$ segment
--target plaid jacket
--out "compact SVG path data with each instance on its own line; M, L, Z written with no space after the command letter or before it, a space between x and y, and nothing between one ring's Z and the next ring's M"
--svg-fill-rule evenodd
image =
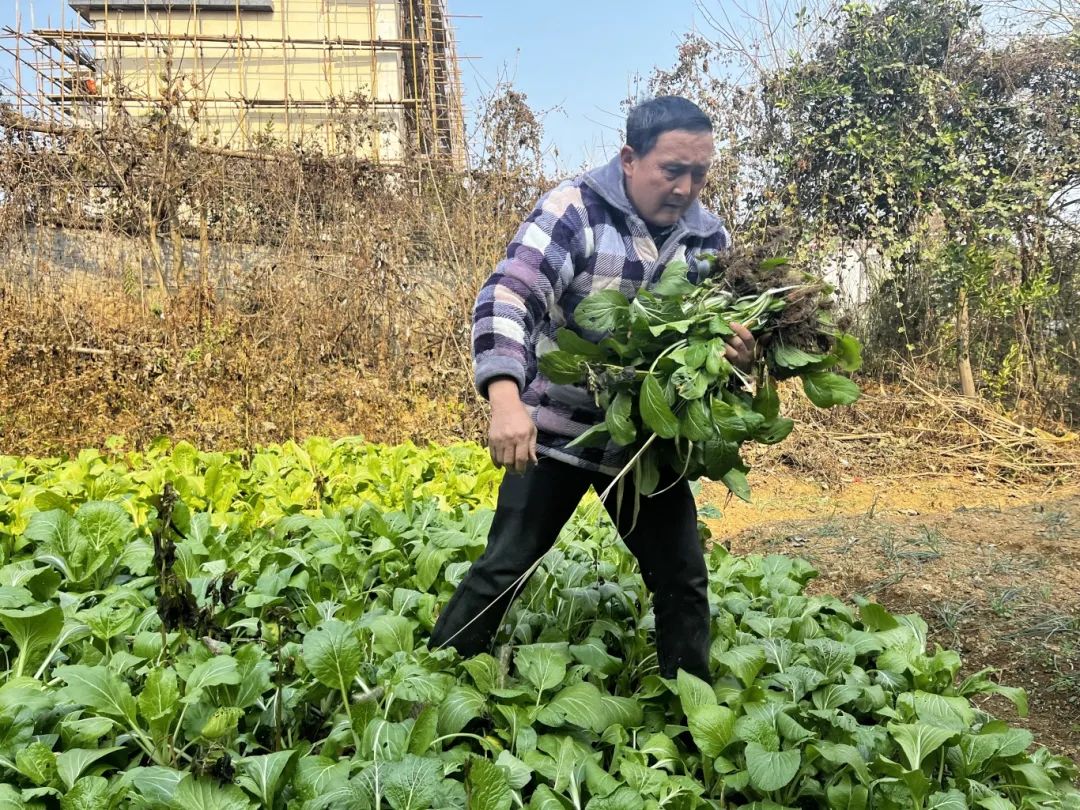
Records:
M589 392L580 386L554 384L537 371L537 358L556 347L556 331L565 326L594 341L600 336L580 330L573 317L577 305L591 293L614 287L629 298L656 282L667 263L677 259L692 259L698 252L726 249L730 239L721 221L695 201L659 248L625 194L621 164L617 157L608 164L563 183L543 196L509 245L505 257L481 289L475 304L472 335L475 383L482 396L493 379L506 376L518 382L522 401L538 428L538 453L587 469L614 475L626 461L626 451L613 443L605 448L569 448L568 442L605 418ZM694 265L691 260L691 280L696 282Z

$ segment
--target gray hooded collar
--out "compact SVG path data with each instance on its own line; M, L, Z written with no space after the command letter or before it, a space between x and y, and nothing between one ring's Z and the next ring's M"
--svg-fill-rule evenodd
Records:
M640 216L626 194L620 157L616 156L605 165L586 172L583 177L583 182L619 211L629 215ZM704 238L714 235L723 228L723 221L705 209L699 201L695 201L682 216L679 222L689 235Z

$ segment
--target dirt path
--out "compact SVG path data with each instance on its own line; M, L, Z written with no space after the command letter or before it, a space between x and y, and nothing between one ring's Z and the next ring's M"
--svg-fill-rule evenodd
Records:
M784 474L769 475L752 473L753 503L726 502L724 488L706 484L701 500L716 507L702 511L716 538L737 553L788 553L806 557L821 573L812 590L848 597L858 594L875 598L895 612L918 612L930 624L932 642L957 650L965 661L964 675L990 666L1001 670L1000 682L1026 688L1029 695L1030 715L1020 720L1009 703L995 698L985 707L999 717L1030 728L1041 743L1080 762L1080 488L1004 487L967 477L915 475L861 481L854 478L837 487Z

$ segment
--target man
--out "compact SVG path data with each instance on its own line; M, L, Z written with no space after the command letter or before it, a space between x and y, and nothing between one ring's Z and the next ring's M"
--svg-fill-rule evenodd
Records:
M667 96L636 105L627 118L627 143L609 164L562 184L544 196L519 230L502 261L479 293L474 313L473 340L476 386L491 404L489 447L494 464L507 468L485 552L472 567L443 612L432 634L431 647L453 646L465 657L487 650L509 603L520 589L514 584L548 551L590 485L602 492L627 459L624 447L584 448L568 446L572 440L605 417L584 387L554 384L537 371L537 357L554 348L557 328L568 327L594 340L601 336L582 332L573 318L576 307L588 294L613 287L629 297L656 282L669 261L688 259L692 281L701 281L694 255L726 248L730 239L720 220L705 210L698 201L714 152L711 122L701 109L684 98ZM654 601L660 674L673 678L680 668L707 679L710 636L706 565L698 534L696 508L688 483L668 470L656 496L641 498L638 514L606 502L623 540L635 556ZM735 323L726 354L733 363L747 367L754 353L754 339L748 330Z

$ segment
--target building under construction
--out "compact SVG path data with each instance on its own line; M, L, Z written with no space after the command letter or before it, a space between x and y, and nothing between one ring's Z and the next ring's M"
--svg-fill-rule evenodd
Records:
M251 150L266 145L316 145L332 153L358 152L378 161L397 161L411 148L461 164L464 158L464 131L457 55L444 0L67 0L80 22L55 28L5 29L0 45L14 67L5 94L22 116L61 126L103 126L112 115L143 115L164 107L181 111L199 142L228 149Z

